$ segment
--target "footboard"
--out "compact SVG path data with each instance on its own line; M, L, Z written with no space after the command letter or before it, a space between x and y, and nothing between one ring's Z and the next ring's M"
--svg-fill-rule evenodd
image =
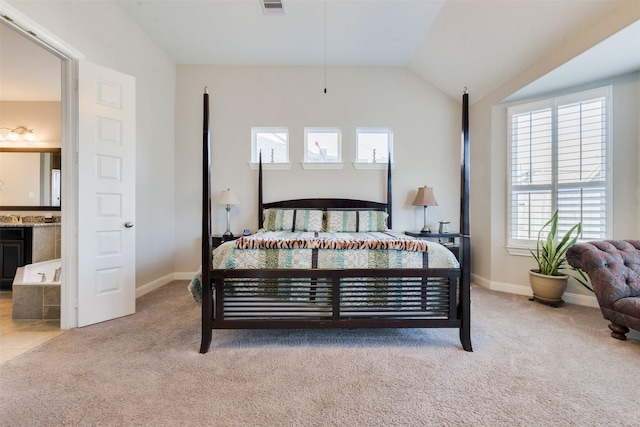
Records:
M470 327L463 320L463 312L468 311L469 304L459 300L460 269L327 269L211 270L211 286L203 286L203 326L201 352L206 352L211 342L212 329L257 329L312 328L434 328L459 328L462 344L466 351L472 351L468 333L462 333Z

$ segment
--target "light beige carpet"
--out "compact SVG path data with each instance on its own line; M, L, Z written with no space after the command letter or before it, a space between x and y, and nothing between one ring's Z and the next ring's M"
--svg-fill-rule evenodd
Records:
M139 299L136 315L69 332L0 366L0 426L13 426L393 426L640 426L640 333L632 330L626 343L612 338L598 309L568 305L553 309L522 297L498 293L474 286L472 320L473 353L462 351L456 330L419 329L371 330L215 331L211 350L205 355L198 354L200 311L186 291L187 282L174 282Z

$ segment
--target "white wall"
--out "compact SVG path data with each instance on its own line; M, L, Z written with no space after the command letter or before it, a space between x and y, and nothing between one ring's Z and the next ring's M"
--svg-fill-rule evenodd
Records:
M606 16L598 24L587 28L499 88L488 96L471 106L472 154L472 257L474 280L489 288L527 295L531 294L528 282L528 270L536 266L532 257L509 255L506 249L506 212L507 164L506 105L500 104L501 100L616 32L640 18L638 9L626 3L623 7ZM637 188L640 133L638 129L640 77L639 72L625 75L573 88L566 88L562 93L612 84L614 89L613 100L613 145L613 235L615 239L640 237L638 222L640 201ZM578 284L570 280L565 301L593 303L592 295Z
M458 230L461 104L425 82L410 71L400 68L328 68L328 93L324 94L323 68L315 67L201 66L178 66L176 108L176 227L177 271L194 271L200 263L200 217L202 114L202 94L205 86L209 87L211 106L211 136L213 149L212 192L215 197L224 189L231 188L239 198L241 205L233 207L231 214L232 232L238 233L245 228L255 230L257 226L257 172L249 169L251 126L285 126L289 127L291 170L264 170L265 202L302 197L341 197L385 201L386 170L355 170L352 165L355 155L355 128L359 126L394 128L393 211L393 229L400 231L421 229L423 220L423 209L410 206L418 187L424 185L432 186L439 206L428 208L429 223L436 224L440 220L451 220L451 230ZM300 164L303 158L303 130L305 126L335 126L343 128L343 170L304 170ZM221 234L226 228L226 212L223 206L214 205L214 233Z
M173 273L174 269L174 137L175 65L129 18L115 2L9 1L8 3L68 44L85 55L86 60L136 77L136 196L136 285L141 286Z

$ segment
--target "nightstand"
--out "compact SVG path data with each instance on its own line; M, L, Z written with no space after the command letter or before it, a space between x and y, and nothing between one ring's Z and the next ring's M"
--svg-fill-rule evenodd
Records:
M216 248L226 241L230 241L235 240L243 236L239 235L235 235L230 237L217 235L218 236L214 235L213 237L212 235L212 242L213 248Z
M423 239L429 240L436 241L449 249L456 257L459 261L460 255L460 247L459 243L460 233L427 233L419 232L405 231L406 235Z

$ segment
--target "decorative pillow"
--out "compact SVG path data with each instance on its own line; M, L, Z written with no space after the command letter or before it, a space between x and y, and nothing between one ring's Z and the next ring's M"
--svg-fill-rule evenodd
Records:
M387 223L388 213L381 211L358 211L358 216L359 222L358 227L360 232L380 232L388 230Z
M372 232L387 231L388 229L386 225L388 216L387 212L379 211L346 211L327 211L325 214L325 230L328 232Z
M325 230L328 232L357 232L357 211L348 211L325 211Z
M268 231L294 231L317 232L322 231L322 226L323 212L319 210L271 209L264 210L264 222L263 227Z
M293 216L294 210L288 209L266 209L264 212L264 222L263 227L268 231L293 231Z
M318 232L322 231L323 212L320 210L296 210L295 215L295 226L294 231L313 232Z

